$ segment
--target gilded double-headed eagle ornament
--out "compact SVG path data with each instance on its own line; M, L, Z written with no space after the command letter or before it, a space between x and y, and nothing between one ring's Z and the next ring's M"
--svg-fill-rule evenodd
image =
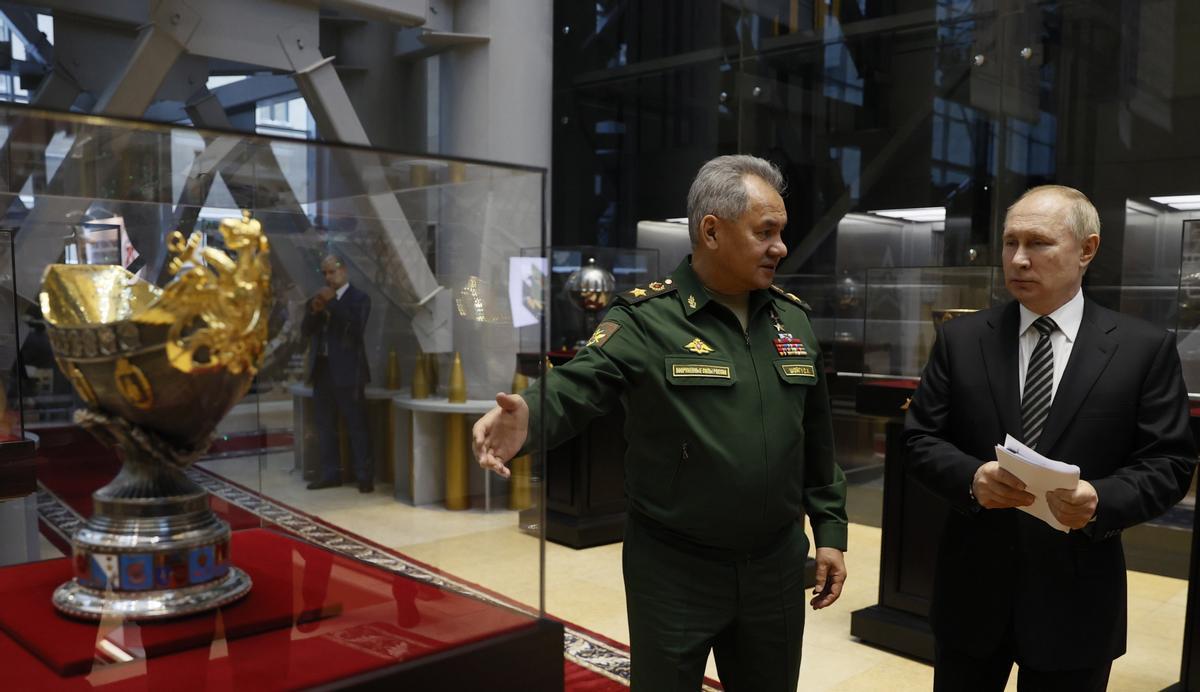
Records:
M259 222L244 211L241 219L225 219L219 226L226 250L205 246L201 232L186 238L177 230L167 239L172 256L167 267L175 279L161 289L118 266L50 265L44 275L40 303L49 325L49 336L61 370L69 377L88 406L124 418L182 442L197 442L212 430L223 415L246 392L264 354L270 305L269 243Z

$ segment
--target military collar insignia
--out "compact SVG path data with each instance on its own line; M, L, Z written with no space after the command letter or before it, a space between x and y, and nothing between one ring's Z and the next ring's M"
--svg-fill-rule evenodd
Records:
M772 341L780 357L804 357L809 355L802 340L787 331L780 317L772 305L770 312L772 323L777 332L777 338Z
M687 299L688 306L694 310L697 306L697 302L694 295L689 295Z
M690 351L699 355L706 355L714 352L714 349L699 338L696 338L684 346L685 349Z

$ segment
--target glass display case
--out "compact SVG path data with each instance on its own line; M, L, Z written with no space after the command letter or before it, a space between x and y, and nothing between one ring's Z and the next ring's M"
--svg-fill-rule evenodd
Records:
M39 558L39 542L37 528L36 479L34 452L37 437L24 432L23 403L34 394L34 386L45 378L35 365L41 361L40 354L48 348L44 331L31 328L22 342L18 337L17 322L11 319L0 324L0 352L5 362L12 364L7 376L0 379L4 391L0 399L0 565L28 562ZM0 230L0 302L11 302L13 298L13 275L12 232Z
M919 379L935 339L935 325L962 314L986 308L1007 298L1002 271L992 267L903 267L868 269L865 273L862 331L863 354L862 375L872 377Z
M549 284L551 332L550 341L551 350L564 355L571 355L585 344L617 294L660 278L675 267L659 267L658 250L635 248L618 248L595 246L554 247L550 253ZM540 254L533 250L526 250L530 254Z
M541 496L527 481L541 473L534 458L511 480L489 477L470 459L469 428L496 393L517 387L518 354L546 354L545 287L529 283L523 255L544 255L543 169L5 107L0 109L0 169L6 209L0 247L0 364L7 393L0 446L0 490L5 566L0 567L0 653L9 685L23 689L160 686L188 680L215 687L313 687L383 680L423 688L562 689L562 627L543 618L543 536L518 523L518 508L540 512ZM181 525L227 526L225 538L169 554L140 547L137 529L99 547L89 538L131 505L110 490L139 472L179 484L142 503L143 517L121 516L133 526ZM28 437L39 440L24 485L13 485L1 445ZM16 501L41 534L23 554L11 555L9 510ZM240 571L250 589L186 607ZM499 654L523 661L498 680L481 661ZM182 514L159 514L161 504L186 504ZM74 601L53 596L73 583ZM181 604L177 610L155 611L150 604ZM236 384L213 394L222 377ZM181 488L200 488L192 503Z

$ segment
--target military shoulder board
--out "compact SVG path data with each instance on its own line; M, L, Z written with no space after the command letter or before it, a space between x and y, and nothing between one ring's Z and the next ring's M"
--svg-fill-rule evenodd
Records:
M785 290L777 285L771 285L770 289L776 293L784 297L791 302L795 304L807 312L811 313L813 309L809 304L794 294Z
M667 278L659 281L654 281L644 286L635 286L633 289L624 291L619 294L624 301L630 304L636 304L657 296L664 295L676 290L677 287L671 278Z

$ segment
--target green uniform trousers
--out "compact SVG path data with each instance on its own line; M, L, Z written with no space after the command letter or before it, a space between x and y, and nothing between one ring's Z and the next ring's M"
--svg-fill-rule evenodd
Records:
M696 692L701 686L709 651L713 651L721 682L728 692L794 692L797 686L806 603L804 572L809 545L800 521L784 529L778 539L762 551L735 556L706 551L669 540L632 516L627 524L623 548L623 565L631 648L631 692Z

